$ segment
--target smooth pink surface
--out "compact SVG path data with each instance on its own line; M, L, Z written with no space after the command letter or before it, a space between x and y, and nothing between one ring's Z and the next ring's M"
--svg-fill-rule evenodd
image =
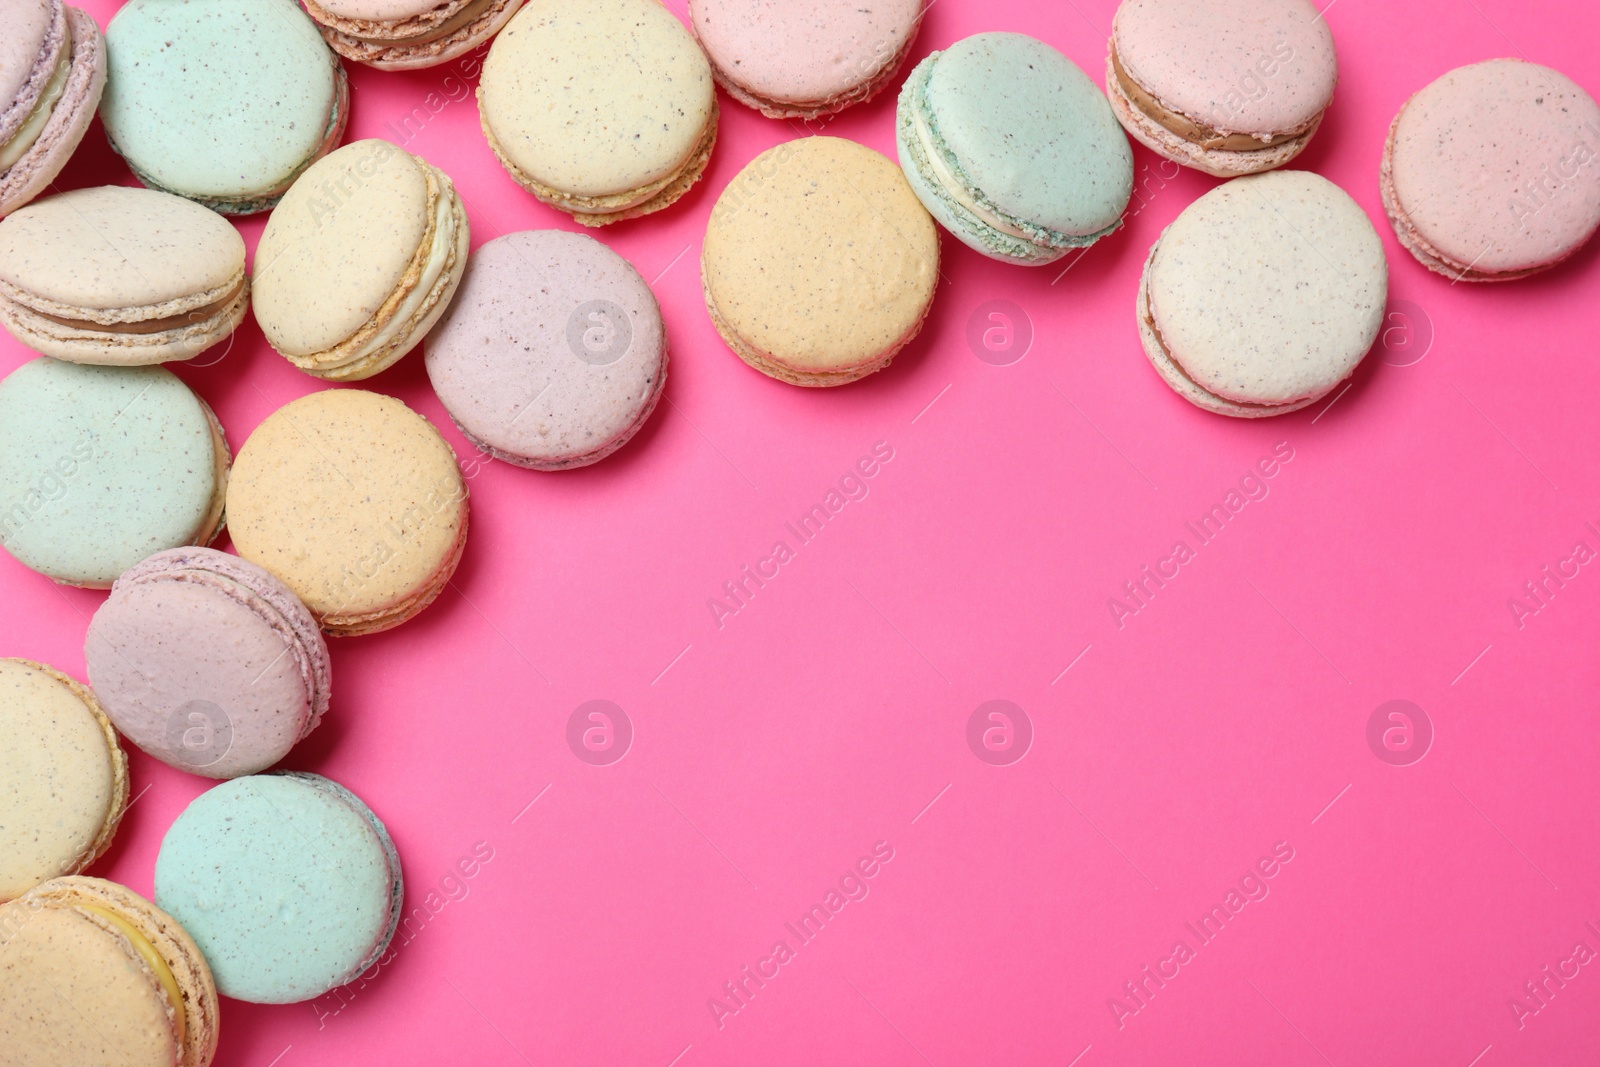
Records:
M1339 46L1343 81L1325 124L1298 164L1337 180L1378 222L1391 263L1394 319L1347 393L1297 415L1247 424L1197 411L1162 384L1141 353L1132 311L1140 265L1158 231L1215 181L1135 149L1139 188L1127 229L1052 269L1001 266L946 238L943 284L924 332L883 374L835 391L796 390L749 370L715 338L699 296L698 248L715 195L758 152L805 130L724 102L721 138L705 180L673 209L599 232L655 285L673 345L667 404L627 448L592 469L548 476L477 459L432 396L417 352L369 383L425 412L460 451L472 484L472 532L455 582L421 618L380 636L336 641L334 707L288 765L329 775L365 798L394 832L413 905L433 908L371 982L304 1006L224 1005L221 1065L400 1063L723 1065L1448 1065L1591 1065L1600 1060L1600 964L1567 963L1578 941L1600 952L1600 655L1600 530L1600 371L1592 341L1600 252L1593 243L1556 271L1504 287L1452 286L1405 254L1382 219L1376 175L1388 123L1408 95L1455 65L1518 50L1600 90L1600 14L1579 3L1338 1L1326 14ZM492 158L476 123L470 60L407 75L352 69L352 137L396 136L457 180L479 243L507 231L574 224L519 190ZM913 57L984 29L1029 32L1098 72L1113 1L939 0ZM275 357L254 326L179 371L240 441L275 407L322 386ZM59 588L0 558L0 654L39 658L81 677L83 628L103 594ZM206 782L133 754L133 804L112 854L92 869L147 893L162 831ZM1172 556L1174 543L1283 441L1293 453L1236 516L1119 629L1107 600ZM632 721L632 751L609 767L582 762L567 743L568 718L590 699L615 701ZM968 718L991 699L1015 701L1032 720L1031 749L1010 767L981 762L967 744ZM1391 767L1367 746L1368 718L1394 698L1424 708L1435 734L1421 762ZM1185 931L1280 842L1294 855L1209 945ZM881 840L894 854L811 943L786 931ZM814 539L801 545L788 530L882 442L893 452ZM794 956L720 1030L706 1003L782 939ZM984 305L1011 300L1031 324L1031 349L1008 367L975 359L968 337L1006 340ZM1183 938L1195 954L1122 1028L1107 1003ZM719 630L706 603L784 538L793 554ZM823 126L892 154L892 93ZM93 130L62 185L132 180ZM1521 1028L1509 1005L1537 977L1555 993ZM577 752L606 738L591 709L578 721ZM0 337L0 370L28 356Z

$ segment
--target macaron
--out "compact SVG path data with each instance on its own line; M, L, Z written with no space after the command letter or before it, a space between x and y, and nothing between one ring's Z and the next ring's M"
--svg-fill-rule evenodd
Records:
M71 191L33 203L0 222L0 323L23 344L44 354L76 362L115 365L137 365L189 359L227 338L243 319L250 299L243 238L225 219L189 200L148 189L107 186Z
M1184 210L1156 241L1145 266L1137 298L1137 327L1147 358L1170 387L1192 404L1218 414L1246 418L1286 414L1313 404L1350 376L1376 340L1386 307L1387 269L1381 242L1366 214L1342 189L1316 174L1302 171L1275 171L1234 179L1211 190Z
M347 983L374 965L389 945L401 913L403 890L401 868L394 844L380 819L353 793L321 775L293 772L243 777L215 787L197 797L172 824L161 843L154 871L155 900L189 931L210 964L221 994L253 1003L282 1004L309 1000Z
M819 0L810 4L779 0L689 0L691 24L712 65L714 78L735 100L772 118L810 120L866 102L890 84L905 61L921 22L925 0L882 0L870 5L851 0Z
M303 169L338 145L348 117L348 90L343 70L312 22L293 0L128 0L106 27L110 77L100 110L109 141L144 185L189 198L225 214L248 214L271 209Z
M817 387L843 385L882 369L921 331L939 280L939 245L936 227L899 168L879 153L854 142L832 137L810 137L780 144L757 157L723 190L712 212L702 247L703 293L712 322L728 346L751 367L788 384Z
M255 254L255 316L272 347L305 372L331 381L367 379L392 365L413 348L444 313L468 259L469 229L465 207L446 174L385 140L371 138L342 147L310 167L293 186L268 221Z
M495 35L521 6L522 0L448 0L443 4L425 0L306 0L306 10L320 25L326 42L343 57L381 70L410 70L437 66L477 48Z
M991 259L1030 266L1053 262L1074 249L1087 247L1118 228L1133 191L1133 166L1130 146L1098 87L1070 60L1049 45L1020 33L984 33L965 39L924 59L906 80L897 107L896 136L899 158L912 188L931 214L960 241Z
M1455 281L1487 282L1514 280L1551 268L1574 254L1600 227L1600 107L1587 91L1556 70L1517 59L1496 59L1454 69L1409 98L1391 125L1382 161L1380 186L1386 212L1401 244L1424 266Z
M0 902L15 898L44 881L84 870L110 846L129 799L127 758L93 692L55 669L24 659L0 659L0 824Z
M50 881L0 908L0 1044L7 1067L208 1067L215 1054L219 1032L219 1004L211 971L194 940L173 917L127 887L98 878L66 877Z
M458 428L480 451L525 468L556 470L586 466L611 454L632 438L654 410L666 380L667 344L660 308L650 288L630 263L599 242L580 234L551 230L508 234L482 245L474 254L453 307L427 344L426 367L433 386Z
M1128 133L1160 156L1218 177L1231 177L1278 168L1296 157L1310 144L1332 99L1338 73L1333 34L1311 0L1123 0L1114 18L1106 65L1106 88L1113 111Z
M599 226L660 211L681 198L704 173L716 138L718 112L710 63L684 25L657 0L530 0L493 42L485 61L478 91L481 124L492 150L515 181L543 202L569 214L584 225Z
M179 769L214 778L230 778L263 770L277 762L316 727L328 707L331 671L327 646L314 618L292 591L265 570L237 556L206 548L180 548L157 553L125 572L90 622L85 645L87 673L106 713L124 737L153 757Z
M0 218L41 194L59 174L83 138L98 108L106 79L106 52L102 35L93 18L81 10L63 5L59 0L0 0L0 21L7 27L0 39Z
M240 555L273 573L305 603L328 634L347 636L379 632L401 624L422 611L444 589L460 560L468 527L467 487L451 448L428 421L397 399L357 389L320 391L292 402L263 420L241 448L229 484L227 505L232 542Z
M230 455L223 431L208 406L164 367L104 367L39 358L21 366L0 382L0 544L22 564L63 584L104 589L132 565L161 549L209 543L221 529Z

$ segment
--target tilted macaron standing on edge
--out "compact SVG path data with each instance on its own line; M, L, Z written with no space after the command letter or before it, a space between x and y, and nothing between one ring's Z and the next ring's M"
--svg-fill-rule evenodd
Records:
M22 206L48 189L84 137L98 107L107 75L105 42L93 18L79 9L65 6L58 0L0 0L0 24L6 27L0 38L0 218Z
M23 365L0 382L0 542L20 563L63 584L106 589L128 568L158 550L211 542L222 528L230 455L222 430L207 404L163 367L103 367L39 358Z
M1391 125L1381 167L1380 185L1385 208L1399 241L1422 265L1455 281L1486 282L1514 280L1551 268L1571 256L1600 229L1600 107L1589 93L1558 71L1517 59L1496 59L1451 70L1409 99Z
M964 39L942 52L933 52L915 68L902 89L897 111L896 138L900 160L913 191L938 221L965 244L992 259L1025 265L1045 265L1118 229L1133 189L1133 168L1131 148L1098 87L1070 60L1043 42L1017 33L985 33Z
M396 399L361 390L343 389L314 393L285 405L261 423L241 448L228 489L228 514L233 544L240 555L273 573L301 598L328 634L347 636L379 632L401 624L423 610L446 586L462 555L468 527L467 487L451 448L427 420Z
M1352 374L1377 337L1386 307L1387 269L1382 243L1365 213L1342 189L1316 174L1302 171L1277 171L1235 179L1215 188L1187 207L1153 244L1136 298L1138 330L1147 358L1172 389L1198 407L1218 414L1250 418L1285 414L1315 403Z
M478 90L481 124L492 150L513 179L543 202L567 213L584 225L599 226L660 211L678 200L703 175L716 139L718 110L709 61L684 26L656 0L530 0L491 45Z
M355 794L323 776L301 772L241 777L200 794L166 832L155 864L155 900L186 927L205 954L222 994L253 1003L285 1004L309 1000L345 984L373 966L385 952L399 923L403 896L401 868L395 847L381 820Z
M1338 75L1334 40L1325 20L1310 0L1124 0L1114 17L1106 68L1106 88L1114 112L1131 135L1160 156L1221 178L1278 168L1301 154L1315 134L1332 99Z
M63 877L45 883L0 908L0 1045L8 1067L91 1067L207 1067L214 1057L219 1035L219 1005L212 973L198 946L176 919L127 887L98 878Z
M370 139L344 146L309 168L291 188L268 221L256 251L254 312L272 347L305 372L329 380L350 381L368 378L393 365L418 343L446 309L467 263L470 234L466 211L451 181L443 172L385 140Z
M187 199L147 189L107 186L72 191L43 199L0 221L0 322L19 341L40 353L75 362L114 365L138 365L190 359L228 337L244 318L250 297L243 238L227 220Z
M584 467L605 458L631 439L653 411L665 385L668 346L660 308L650 288L627 261L591 237L549 229L504 235L477 249L452 309L428 341L426 365L432 384L459 429L480 450L512 464L544 471Z
M733 98L771 118L815 119L868 101L891 84L908 55L921 23L925 0L880 0L868 5L855 0L816 0L807 4L779 0L690 0L691 25L710 61L715 79Z
M897 166L877 152L848 140L812 136L778 145L757 157L724 189L712 212L702 249L703 293L717 332L741 359L764 374L793 385L836 387L883 369L922 329L939 280L939 242L936 228Z
M84 870L110 846L129 800L127 758L92 691L50 667L24 659L0 659L0 902L15 898L44 881Z
M328 707L331 671L327 646L315 619L291 590L267 571L233 554L193 547L162 551L136 565L119 578L89 625L85 646L87 673L104 709L121 734L154 758L180 769L216 779L262 771L277 762L317 726Z
M100 109L108 139L144 185L189 198L226 215L269 211L305 168L339 144L349 114L348 89L344 71L308 16L291 0L128 0L108 25L109 78Z
M448 0L444 3L421 0L306 0L307 12L322 26L322 34L332 48L345 58L384 70L410 70L437 66L477 48L498 32L520 7L523 0Z

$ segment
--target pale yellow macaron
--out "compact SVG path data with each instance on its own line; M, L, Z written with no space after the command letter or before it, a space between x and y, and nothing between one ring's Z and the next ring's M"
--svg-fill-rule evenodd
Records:
M685 26L656 0L530 0L497 37L485 61L478 94L481 123L490 146L512 177L536 197L587 225L598 226L659 211L679 199L703 174L716 139L718 112L710 63Z
M128 802L128 762L111 725L90 689L48 666L22 659L0 659L0 902L7 901L52 878L82 871L109 847Z
M901 169L879 153L851 141L829 137L814 137L784 143L758 156L725 188L712 213L702 249L704 295L713 323L732 350L755 369L787 383L804 386L840 386L882 369L922 329L939 277L939 244L934 222L911 189Z
M240 450L229 486L227 505L231 537L238 554L275 574L301 598L327 633L340 636L374 633L399 625L424 609L448 583L464 548L468 521L467 488L451 448L427 420L395 398L348 388L315 393L285 405L260 424Z

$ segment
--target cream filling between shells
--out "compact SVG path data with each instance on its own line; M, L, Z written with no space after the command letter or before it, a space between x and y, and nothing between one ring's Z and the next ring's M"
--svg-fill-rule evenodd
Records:
M10 169L33 147L49 122L55 108L66 88L71 72L70 55L72 44L70 25L53 62L52 75L35 106L16 134L0 148L0 174Z

